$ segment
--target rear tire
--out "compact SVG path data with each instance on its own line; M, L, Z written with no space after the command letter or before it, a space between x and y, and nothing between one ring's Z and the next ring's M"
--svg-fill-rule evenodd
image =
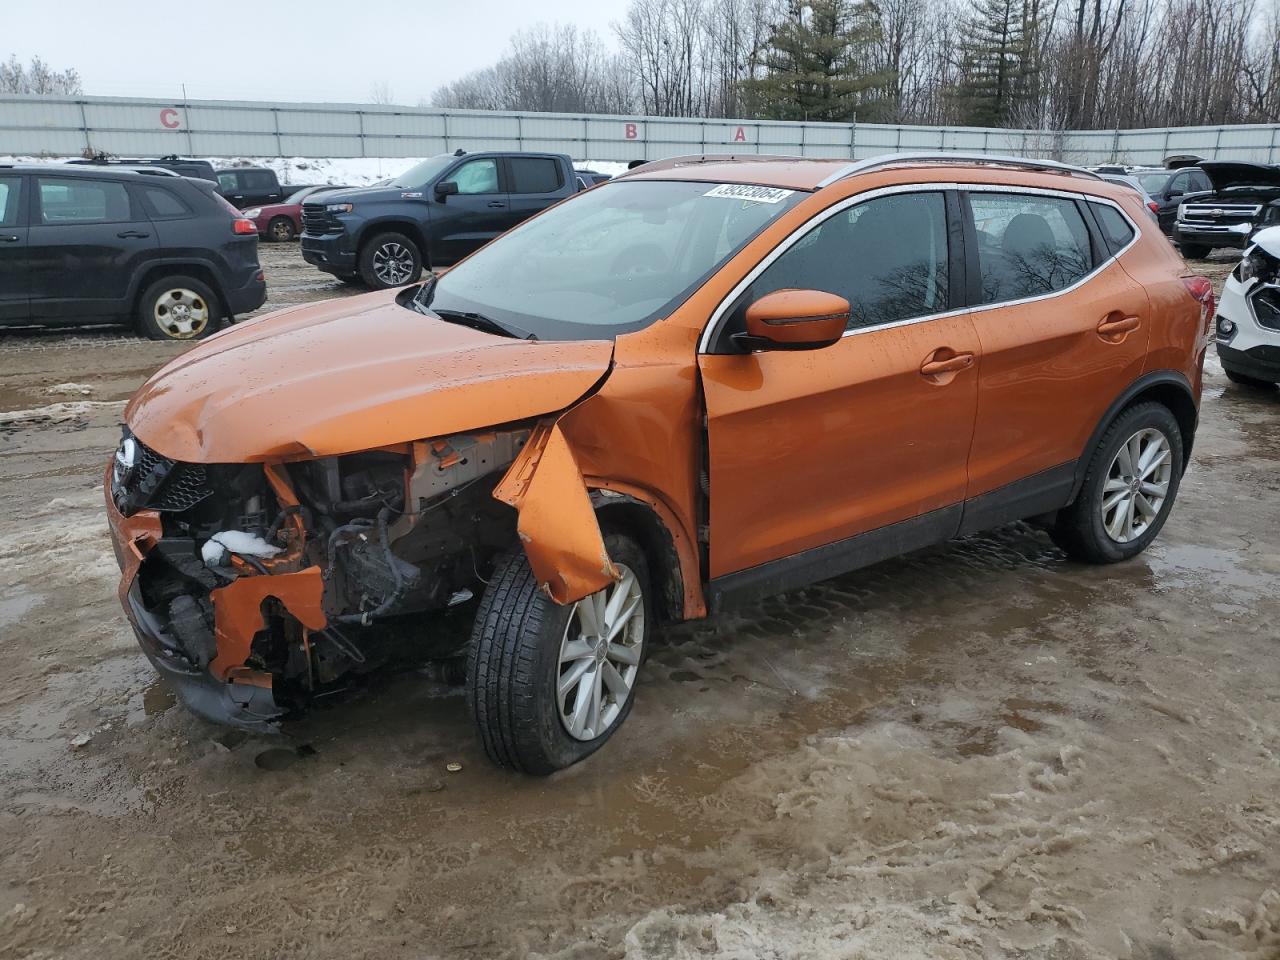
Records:
M467 701L487 755L496 765L543 776L581 761L601 747L625 721L634 702L636 681L647 648L653 617L649 573L644 553L631 538L612 532L604 538L609 555L625 576L623 580L575 604L558 605L541 591L522 549L501 557L480 604L472 634L467 667ZM602 620L616 627L613 643L607 642L608 626L592 632L585 625Z
M139 301L137 316L138 331L152 340L183 341L201 339L215 332L221 325L223 317L222 307L216 295L203 281L184 275L173 275L159 279L147 287Z
M270 221L265 235L272 242L288 242L294 240L296 236L296 230L292 219L286 216L277 216Z
M1183 470L1183 441L1178 422L1169 409L1157 402L1143 402L1124 411L1106 431L1091 456L1084 481L1075 502L1060 511L1050 534L1055 543L1074 559L1096 564L1113 563L1131 558L1144 550L1158 534L1174 504Z
M401 233L390 232L373 236L361 249L358 262L360 276L371 290L380 290L401 286L418 281L422 272L422 255L414 241Z
M1190 260L1206 260L1213 249L1207 245L1199 244L1184 244L1180 244L1180 250L1184 258Z
M1224 365L1224 371L1229 380L1234 383L1251 388L1268 390L1272 389L1276 386L1275 382L1249 376L1229 368Z

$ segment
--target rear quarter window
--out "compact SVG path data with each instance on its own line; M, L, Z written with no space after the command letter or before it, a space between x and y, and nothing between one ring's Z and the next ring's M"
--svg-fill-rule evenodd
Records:
M1112 254L1117 253L1132 241L1136 233L1126 218L1115 208L1107 204L1091 202L1091 206L1107 247Z
M142 190L144 203L148 216L154 219L179 219L192 215L192 210L186 202L170 191L160 188L149 187Z

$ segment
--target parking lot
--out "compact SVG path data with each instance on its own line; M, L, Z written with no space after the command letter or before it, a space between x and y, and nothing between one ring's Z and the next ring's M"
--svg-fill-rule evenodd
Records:
M177 706L139 651L121 612L99 483L125 400L155 368L184 349L108 330L14 332L0 338L0 758L0 957L620 957L837 957L1274 958L1280 955L1280 721L1275 628L1280 609L1280 394L1230 385L1211 356L1193 462L1168 525L1148 552L1116 568L1071 564L1042 534L1020 524L947 544L732 613L666 630L649 657L632 718L605 752L549 779L519 777L490 767L464 714L462 692L419 670L391 672L267 739L208 726ZM354 292L305 266L293 245L263 245L270 309ZM1236 262L1225 254L1208 266L1218 281Z

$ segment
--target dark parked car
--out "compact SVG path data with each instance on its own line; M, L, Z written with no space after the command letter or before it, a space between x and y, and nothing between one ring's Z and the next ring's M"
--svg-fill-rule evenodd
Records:
M302 232L301 212L303 200L326 192L350 190L348 185L310 185L292 191L281 203L249 208L243 211L243 215L254 222L262 239L277 242L291 241Z
M269 168L247 167L220 169L216 174L218 192L237 208L242 209L283 201L288 189L281 186L275 172Z
M67 325L109 322L126 322L153 339L194 340L215 331L228 319L261 306L266 298L265 280L258 261L256 228L217 194L211 182L191 178L147 176L129 170L60 165L0 165L0 325Z
M215 171L211 163L207 161L171 155L159 158L116 158L100 155L94 158L69 160L70 164L100 166L123 169L152 167L171 171L176 175L212 181L216 181Z
M1153 220L1158 220L1159 204L1155 201L1134 176L1122 174L1114 174L1102 172L1097 173L1104 181L1117 184L1129 188L1139 195Z
M579 180L581 189L589 189L589 188L612 179L611 175L589 170L578 170L574 172Z
M1190 259L1204 258L1215 248L1224 247L1244 249L1258 230L1280 224L1280 166L1240 161L1206 161L1199 167L1209 182L1210 192L1186 196L1179 206L1172 236L1184 256Z
M1190 194L1203 192L1212 189L1209 179L1201 168L1195 167L1184 167L1177 169L1133 170L1129 175L1137 181L1157 205L1155 211L1161 230L1168 235L1172 235L1179 205Z
M424 266L449 266L528 217L576 193L580 188L570 158L564 155L490 152L467 154L460 152L427 158L385 186L328 194L303 204L302 253L307 262L344 279L358 279L375 290L417 281Z

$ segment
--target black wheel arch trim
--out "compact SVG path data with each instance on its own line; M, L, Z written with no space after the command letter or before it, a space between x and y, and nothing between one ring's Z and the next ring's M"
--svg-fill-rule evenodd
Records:
M1192 444L1198 421L1198 406L1191 385L1182 373L1171 369L1163 369L1146 373L1130 384L1111 404L1091 434L1076 464L1071 494L1072 501L1080 493L1092 454L1105 432L1118 416L1142 394L1156 387L1172 387L1184 395L1187 402L1196 415L1188 430L1184 425L1183 446L1183 471L1190 460ZM1182 422L1178 410L1173 410L1174 416Z
M136 310L142 293L154 280L144 281L147 276L157 273L157 268L162 268L164 274L181 274L184 269L197 268L206 272L209 277L209 284L217 296L224 311L228 311L227 293L222 282L222 275L227 269L210 260L194 257L180 257L171 259L163 258L149 260L142 269L138 270L131 279L127 300L131 310ZM205 280L200 275L196 279Z

